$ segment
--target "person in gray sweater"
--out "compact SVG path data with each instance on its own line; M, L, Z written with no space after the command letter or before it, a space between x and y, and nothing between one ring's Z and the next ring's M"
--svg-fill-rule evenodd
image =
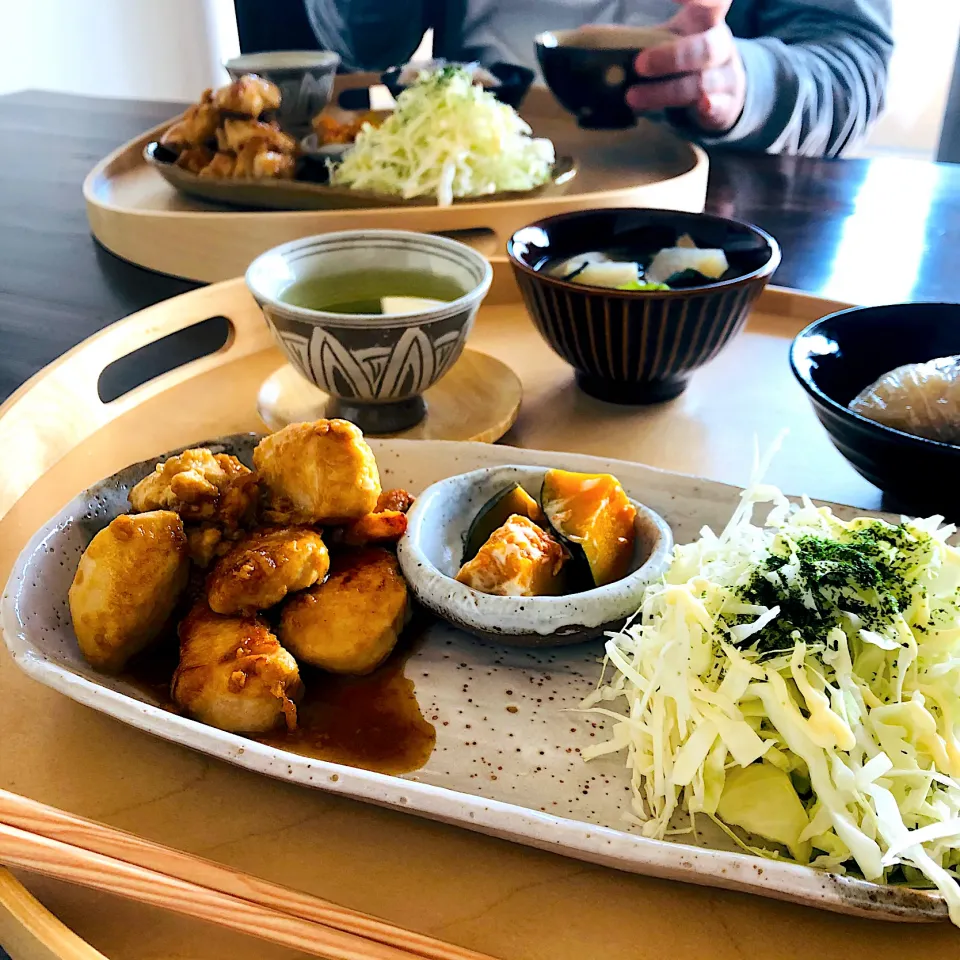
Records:
M347 69L381 70L407 61L428 28L434 29L434 55L455 60L503 61L536 68L533 38L539 31L594 25L667 26L678 39L639 54L636 72L652 82L628 90L627 101L637 113L664 111L669 120L702 142L767 153L836 157L861 140L881 111L891 51L891 0L305 0L308 15L320 46L339 52Z

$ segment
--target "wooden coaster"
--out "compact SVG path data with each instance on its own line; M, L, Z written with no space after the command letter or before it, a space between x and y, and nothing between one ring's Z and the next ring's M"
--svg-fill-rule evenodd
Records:
M403 432L385 435L413 439L494 442L503 436L515 422L521 405L522 387L519 378L508 366L492 356L466 348L461 357L446 376L424 393L428 413L419 424ZM330 396L306 380L288 363L270 375L260 388L257 405L259 415L270 430L277 430L290 423L316 420L327 415Z

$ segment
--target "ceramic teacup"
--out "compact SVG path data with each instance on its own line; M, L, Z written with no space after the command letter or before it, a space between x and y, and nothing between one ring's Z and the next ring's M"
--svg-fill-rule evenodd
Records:
M636 122L635 115L625 101L626 91L631 86L649 81L638 76L634 68L634 61L641 50L675 40L677 36L662 28L620 27L613 29L588 28L545 32L536 37L536 49L544 80L562 106L576 117L581 128L610 129L632 127Z
M397 433L421 421L427 409L422 393L444 376L459 358L478 309L492 282L492 267L482 255L464 244L442 237L395 230L355 230L302 238L273 248L256 259L246 271L246 284L261 307L278 343L295 369L333 398L326 415L352 420L365 432L375 434ZM457 299L401 313L375 314L338 313L284 303L284 292L301 279L380 270L402 271L430 275L451 281L465 293Z
M224 66L233 81L246 74L256 74L274 83L280 90L282 98L276 117L282 128L298 139L308 134L311 129L311 121L330 101L337 69L340 63L339 55L329 51L277 51L245 54L227 61Z

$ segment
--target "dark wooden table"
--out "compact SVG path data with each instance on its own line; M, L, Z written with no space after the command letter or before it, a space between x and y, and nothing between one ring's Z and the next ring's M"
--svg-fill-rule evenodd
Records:
M0 390L2 399L48 362L96 330L143 307L193 288L195 284L142 270L107 253L90 237L80 188L84 176L98 160L120 144L178 111L176 104L97 99L27 91L0 97ZM910 300L960 300L960 275L955 262L960 243L960 167L895 159L833 161L742 155L713 151L707 210L756 222L778 238L785 254L775 282L841 300L870 303ZM190 355L203 347L183 340L170 350Z

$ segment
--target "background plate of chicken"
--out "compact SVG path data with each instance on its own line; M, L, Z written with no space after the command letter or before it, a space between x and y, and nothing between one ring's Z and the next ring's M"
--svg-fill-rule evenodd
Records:
M302 210L437 205L436 196L426 195L406 199L353 186L328 184L329 169L324 158L315 152L304 153L299 143L281 128L275 119L281 96L278 87L258 76L249 74L216 91L208 90L156 140L144 147L144 160L179 191L209 201L248 208ZM527 191L490 193L456 199L457 203L508 200L563 192L576 174L578 166L571 157L557 157L545 183ZM362 115L355 129L348 124L329 125L332 114L322 112L315 120L315 129L327 137L348 139L350 143L370 116Z

